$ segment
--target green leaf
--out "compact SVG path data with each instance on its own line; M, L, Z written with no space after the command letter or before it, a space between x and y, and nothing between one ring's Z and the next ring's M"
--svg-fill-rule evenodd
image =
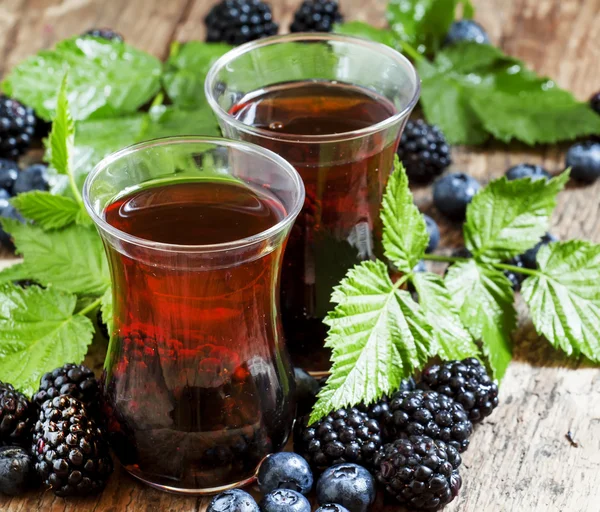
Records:
M584 241L573 241L552 243L540 249L537 256L539 273L526 279L522 286L522 294L530 309L532 320L538 332L546 337L552 345L571 355L583 354L592 361L600 362L600 288L598 284L600 280L600 245Z
M410 273L424 255L429 239L424 218L413 202L413 198L408 185L408 179L404 167L395 156L394 170L389 179L383 199L381 214L383 225L383 244L386 256L401 272Z
M454 303L458 309L463 322L475 340L482 340L484 353L487 357L495 376L498 380L502 378L511 359L511 343L510 334L516 325L516 312L514 308L514 294L510 282L503 273L486 265L471 260L467 262L460 262L451 266L445 279L445 283Z
M79 120L89 118L112 117L134 112L152 98L159 90L162 65L159 60L122 42L86 37L77 37L59 42L54 49L41 51L25 60L15 67L2 83L2 89L8 95L16 98L36 111L37 115L48 121L54 117L58 91L65 72L69 72L68 98L73 118Z
M87 214L76 201L68 197L54 195L48 192L40 191L33 191L20 194L11 199L11 203L15 206L24 217L34 222L45 230L59 229L67 226L75 222L82 224L89 224L90 220Z
M101 309L102 319L107 326L109 333L112 332L113 314L113 301L112 288L108 287L102 297L101 302Z
M393 31L386 29L377 28L364 22L358 21L353 21L334 25L334 32L337 33L358 37L381 43L394 48L401 50L401 46L398 41Z
M600 132L600 119L587 104L579 102L568 92L560 89L549 79L540 77L526 67L521 61L507 56L493 46L465 42L447 48L437 54L433 63L423 59L416 63L422 80L421 102L428 121L437 124L444 132L449 142L459 144L479 144L494 136L506 142L516 139L528 144L551 143Z
M205 102L204 87L205 78L211 66L220 57L230 50L232 46L220 43L206 43L198 41L192 41L184 44L174 43L169 58L165 64L165 72L162 79L164 87L173 104L182 108L191 109L202 106Z
M4 268L0 272L0 284L11 283L16 281L27 280L33 279L31 273L27 266L23 262L19 262L12 265L8 267Z
M534 246L548 229L552 212L555 208L558 193L563 189L569 178L568 171L548 181L544 180L533 181L528 178L510 181L503 177L491 182L477 194L467 208L466 221L463 228L466 246L476 258L495 261L504 261L524 252Z
M408 292L398 289L389 278L387 266L380 261L366 261L348 271L347 276L334 291L332 299L337 305L325 321L330 327L326 345L333 349L331 374L311 415L311 423L334 409L363 401L369 403L399 387L400 381L422 366L428 358L431 341L431 329L418 305L412 299Z
M25 289L11 285L2 285L0 289L0 380L11 383L18 389L29 396L38 389L40 377L45 373L68 362L73 363L81 363L91 342L94 329L92 322L87 317L74 315L76 296L50 288L45 289L35 286Z
M446 287L443 280L439 275L427 272L417 272L411 275L411 280L414 285L419 297L419 303L429 323L433 329L435 344L431 351L433 355L438 355L444 360L455 360L478 356L479 351L470 334L465 327L460 317L459 312L452 300L451 296Z
M209 106L205 103L202 107L195 110L185 110L160 105L152 107L149 113L139 113L129 116L113 119L89 120L78 122L76 128L75 149L73 159L73 166L77 185L81 189L85 178L94 167L98 163L109 154L132 144L162 137L185 135L219 136L221 132Z
M25 263L33 279L45 286L51 285L58 289L78 294L100 296L110 284L110 279L107 262L101 240L94 228L72 225L61 230L45 231L40 227L29 224L22 224L11 219L3 219L2 224L12 235L19 254L24 256Z
M56 110L56 115L53 120L51 131L49 135L48 144L51 152L50 163L55 170L60 174L71 175L71 157L73 153L74 139L75 130L74 123L69 110L69 105L66 94L67 80L68 76L65 74L58 94Z
M472 7L469 1L461 2L457 0L392 0L388 3L387 12L387 17L392 30L400 40L407 43L416 48L419 53L435 54L441 46L451 24L454 20L457 5L462 3L466 5L467 13L471 13Z

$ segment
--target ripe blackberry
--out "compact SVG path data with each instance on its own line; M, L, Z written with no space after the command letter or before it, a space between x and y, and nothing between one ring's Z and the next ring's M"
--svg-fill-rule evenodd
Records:
M26 396L15 390L11 384L0 382L0 445L25 445L29 442L35 413L32 405Z
M242 44L247 42L276 34L279 26L273 22L271 7L260 0L223 0L212 8L205 19L207 30L206 42L223 42L234 45Z
M69 363L43 375L40 381L40 386L38 392L34 395L33 400L40 407L46 400L50 400L61 395L69 395L81 401L90 411L97 406L99 397L99 385L92 370L83 365L77 365Z
M463 406L445 395L432 391L414 390L416 391L403 391L395 393L390 400L388 412L383 414L381 422L385 441L393 441L401 437L417 435L425 435L437 440L441 440L461 452L466 450L469 444L469 437L474 429Z
M491 414L498 404L498 388L488 375L483 365L476 358L468 358L461 361L450 361L430 366L423 371L419 387L426 390L432 390L451 398L464 407L473 423L478 423Z
M428 124L421 120L413 121L409 120L402 134L397 153L406 170L408 176L411 181L419 183L427 183L439 175L452 163L449 146L442 132L437 126Z
M366 413L368 417L376 420L381 424L383 417L389 414L389 398L385 395L379 400L369 405L361 404L357 406L359 410ZM402 380L399 389L396 391L411 391L415 390L417 386L415 381L411 376L407 379Z
M334 24L343 22L343 17L339 10L339 6L337 0L304 0L294 15L294 20L290 27L290 32L330 32Z
M31 139L35 134L37 121L34 113L31 108L26 107L16 100L8 97L4 95L0 95L0 157L12 159L16 159L28 149L31 143Z
M400 503L411 509L422 509L430 511L438 510L450 502L457 496L462 483L458 470L461 463L461 458L457 450L441 441L432 439L426 436L411 436L406 439L400 439L385 445L375 457L375 478L384 487L387 494L394 498Z
M103 437L103 433L90 416L84 404L75 398L67 396L60 396L47 401L42 405L37 423L34 428L32 448L36 471L45 484L50 485L56 496L82 496L98 492L104 488L113 469L112 460L109 454L108 445Z
M109 28L93 28L81 34L84 36L90 36L108 40L111 41L116 41L123 42L124 38L121 34Z
M305 458L314 469L323 470L333 465L345 462L353 462L364 465L369 465L376 451L381 447L380 426L376 420L369 418L367 414L355 408L337 410L312 425L308 425L308 415L298 421L295 428L294 443L294 451Z

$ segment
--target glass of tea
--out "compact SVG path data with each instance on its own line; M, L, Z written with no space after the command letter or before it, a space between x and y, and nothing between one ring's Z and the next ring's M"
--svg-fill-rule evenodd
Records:
M317 373L329 369L329 352L323 345L327 329L321 320L332 307L330 300L332 290L350 267L363 260L375 258L381 252L379 208L402 129L419 96L420 82L415 69L407 59L390 47L356 38L332 34L293 34L255 41L232 50L215 63L208 74L205 85L206 96L227 137L249 141L274 151L292 164L302 176L307 192L304 206L292 230L284 258L281 293L282 318L289 349L295 364Z
M271 151L243 142L183 137L157 140L129 147L104 159L87 178L84 188L84 202L103 240L111 271L114 320L102 380L105 411L112 447L125 468L134 476L159 489L190 494L207 494L246 484L254 477L258 464L267 454L284 448L294 419L294 378L279 319L279 287L282 256L288 235L305 199L302 180L292 166Z

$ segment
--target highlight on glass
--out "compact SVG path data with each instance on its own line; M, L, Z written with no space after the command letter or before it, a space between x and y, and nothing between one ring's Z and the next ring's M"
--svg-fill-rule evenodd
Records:
M111 270L114 318L102 382L111 446L125 468L137 478L160 489L191 494L213 493L250 482L258 465L267 454L282 449L290 434L295 411L293 372L285 346L278 309L281 260L288 235L304 201L304 186L294 167L272 152L243 142L185 137L155 140L129 147L104 159L88 177L84 187L84 202L103 239Z

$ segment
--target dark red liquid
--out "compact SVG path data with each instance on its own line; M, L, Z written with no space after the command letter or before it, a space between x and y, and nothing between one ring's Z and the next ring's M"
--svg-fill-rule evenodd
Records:
M295 364L314 371L329 370L329 351L323 345L327 329L321 320L332 307L330 298L333 287L338 284L350 267L363 260L374 258L380 249L379 234L380 230L379 211L383 192L392 166L399 135L399 127L360 137L334 139L328 142L294 138L289 136L341 134L370 127L395 114L394 106L386 99L362 88L341 84L317 82L298 82L285 84L247 95L229 111L243 123L271 131L273 135L264 137L240 132L240 137L272 150L293 164L302 176L306 189L306 201L291 233L284 259L281 296L283 321L287 344Z
M229 485L252 477L260 460L272 451L281 449L287 439L293 418L293 376L282 342L275 293L277 286L282 245L265 240L243 248L214 252L161 250L109 239L106 243L114 284L114 328L105 369L105 392L111 437L115 452L129 471L150 483L183 490L203 490ZM115 201L105 209L106 222L124 232L148 240L185 246L228 243L261 233L279 222L285 214L282 204L269 194L229 181L171 183L141 189Z

